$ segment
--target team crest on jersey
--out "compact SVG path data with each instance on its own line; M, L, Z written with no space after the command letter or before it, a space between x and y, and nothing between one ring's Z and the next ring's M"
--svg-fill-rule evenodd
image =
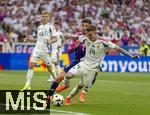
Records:
M97 45L97 49L100 49L100 45Z

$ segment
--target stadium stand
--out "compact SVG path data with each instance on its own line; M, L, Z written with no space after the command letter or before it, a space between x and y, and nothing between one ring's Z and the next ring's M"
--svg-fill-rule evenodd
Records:
M23 39L29 35L36 37L36 28L41 20L40 13L44 8L50 12L52 19L52 21L57 20L61 22L62 30L73 33L77 31L77 26L79 26L81 18L87 17L91 18L98 28L98 34L120 45L131 46L139 46L142 40L146 40L148 45L150 46L150 6L149 8L150 0L123 0L125 1L119 0L79 0L81 1L75 0L26 0L22 1L18 0L1 0L0 11L0 42L7 42L11 43L18 42L23 42Z

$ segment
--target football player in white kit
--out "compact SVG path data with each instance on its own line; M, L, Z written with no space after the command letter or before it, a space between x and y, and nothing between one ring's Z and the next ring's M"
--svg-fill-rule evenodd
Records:
M90 25L87 29L87 37L79 37L80 42L82 42L85 44L86 48L86 53L83 61L82 61L74 67L67 73L66 78L68 79L72 78L76 75L80 75L81 77L81 79L77 86L73 89L69 95L67 96L65 105L70 105L71 103L70 99L76 95L83 87L83 86L86 87L91 88L96 79L99 69L100 66L105 56L108 49L113 49L124 54L125 55L129 56L134 59L135 58L139 58L139 56L134 56L118 46L113 43L109 41L107 41L99 37L96 33L96 26L94 25Z
M83 87L86 87L91 88L93 83L95 80L97 76L97 72L99 71L99 68L106 54L106 51L108 51L108 49L113 49L124 54L125 55L129 56L134 59L139 58L139 56L134 56L118 46L113 43L109 41L106 41L100 38L96 33L96 26L94 25L90 25L87 29L87 36L81 37L83 36L78 36L79 40L79 41L84 43L86 47L86 53L84 59L79 63L71 69L69 71L65 77L68 79L72 78L76 75L80 75L81 79L77 86L73 89L69 95L67 96L65 105L70 105L71 103L71 98L75 96ZM53 83L49 91L49 95L46 102L47 102L47 104L51 101L52 95L53 95L55 90L57 87L58 83Z
M35 41L36 43L35 47L31 56L28 68L28 70L26 78L26 83L23 89L22 88L22 92L24 90L30 90L31 88L30 86L31 80L33 76L33 69L36 65L39 59L39 58L43 60L42 61L46 64L48 70L52 75L52 76L56 77L56 74L55 69L51 61L51 58L49 54L50 48L49 50L49 45L51 45L55 42L57 41L56 35L57 36L55 27L50 22L49 24L50 17L49 12L45 11L43 11L42 14L42 24L38 27L37 32L37 39L31 38L33 39L27 39L30 41Z
M52 62L55 66L57 75L58 77L58 75L61 71L59 60L60 55L61 56L63 49L63 48L66 43L66 39L64 39L63 35L63 31L62 33L60 29L61 27L61 26L59 22L57 21L55 21L55 25L57 37L57 42L53 43L51 46L52 50L51 55ZM54 79L54 76L51 75L47 81L52 82L50 81L54 81L55 77Z

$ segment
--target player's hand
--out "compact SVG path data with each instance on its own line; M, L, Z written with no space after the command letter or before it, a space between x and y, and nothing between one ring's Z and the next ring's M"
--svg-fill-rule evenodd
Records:
M27 39L25 39L24 38L23 43L26 43L27 41Z
M49 39L45 39L45 41L44 42L50 45L52 44L50 40Z
M26 43L30 40L29 39L28 37L24 39L23 42Z
M50 45L52 45L55 41L51 39L50 41L50 39L46 39L45 42L46 43Z
M59 47L57 47L59 51L63 46L58 46Z
M140 56L136 55L135 55L130 58L134 59L140 59Z
M79 37L78 35L71 35L67 33L65 33L64 36L66 39L70 39L69 38L73 39Z
M31 42L36 42L37 38L36 40L34 37L30 35L26 37L23 41L24 43Z
M71 36L67 33L64 33L63 37L65 38L69 38Z

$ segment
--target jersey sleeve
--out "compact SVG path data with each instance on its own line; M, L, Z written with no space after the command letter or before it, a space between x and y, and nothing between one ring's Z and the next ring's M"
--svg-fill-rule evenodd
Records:
M60 37L62 40L66 39L64 36L63 32L59 32Z
M80 35L78 38L80 42L85 43L85 42L87 39L88 38L84 35Z
M104 47L112 49L114 49L116 45L110 41L102 41L104 46Z
M41 27L38 27L36 31L37 31L37 35L35 36L39 37L39 28Z
M57 34L55 26L51 25L50 28L51 26L51 31L52 37L58 36L57 35Z

